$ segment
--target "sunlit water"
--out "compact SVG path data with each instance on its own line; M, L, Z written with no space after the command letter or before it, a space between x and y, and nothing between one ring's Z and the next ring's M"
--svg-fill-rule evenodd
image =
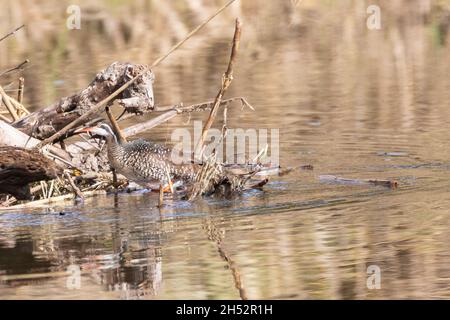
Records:
M163 210L156 209L157 195L153 193L113 194L86 200L84 204L74 204L46 209L0 211L0 298L77 299L81 298L164 299L239 299L232 271L208 233L211 227L223 235L222 248L231 258L248 298L286 298L295 299L450 298L450 254L448 250L450 219L449 107L450 93L448 47L433 44L425 28L420 38L415 29L399 36L396 29L376 35L359 29L352 35L349 22L337 31L331 29L302 31L291 26L276 36L260 39L244 30L241 52L229 96L244 96L256 109L255 113L236 105L228 110L229 128L280 128L280 164L285 167L313 164L313 171L298 170L283 177L274 176L263 191L248 191L233 199L202 199L192 203L167 199ZM156 70L156 100L161 105L208 101L216 95L229 53L228 36L218 40L205 38L199 48L186 47ZM116 59L133 61L133 54L111 51L102 54L90 65L89 55L62 60L66 69L85 76L76 87L82 88L97 71ZM349 178L391 179L400 182L397 191L378 186L326 184L319 180L319 175L333 175ZM61 71L49 73L41 65L37 76L30 67L24 77L40 76L56 88L55 97L74 92L71 76ZM202 119L202 113L191 119L186 115L143 136L157 142L168 142L173 129L180 127L192 128L192 119ZM381 289L369 290L367 267L377 265L381 271ZM28 101L35 106L51 102L33 94ZM37 62L41 53L29 52L30 59ZM30 91L39 85L30 83Z

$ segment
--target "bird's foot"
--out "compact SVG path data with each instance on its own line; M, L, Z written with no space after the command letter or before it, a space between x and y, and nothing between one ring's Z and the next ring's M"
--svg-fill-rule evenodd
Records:
M174 193L174 191L173 184L171 180L169 180L168 184L164 187L163 188L162 192L165 193Z

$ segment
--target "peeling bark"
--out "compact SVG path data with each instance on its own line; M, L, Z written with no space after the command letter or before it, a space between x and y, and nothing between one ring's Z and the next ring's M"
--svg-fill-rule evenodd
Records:
M88 111L96 104L106 98L128 81L134 77L140 72L144 71L143 75L134 83L120 94L116 100L127 112L132 113L140 114L154 110L154 101L152 84L154 80L154 75L150 68L144 65L139 65L121 62L114 62L104 70L97 74L94 80L88 86L80 92L71 96L62 98L57 102L42 110L37 111L13 123L13 126L28 135L41 140L49 137ZM97 115L94 114L88 121L93 120Z
M14 128L10 125L0 120L0 146L9 146L30 149L39 143L39 140L33 138L18 130ZM51 145L52 146L46 146L46 150L50 158L57 157L61 159L61 161L56 159L55 161L60 165L64 166L70 164L71 159L71 155L67 152L55 146Z
M22 148L6 146L0 146L0 193L6 193L14 195L18 199L30 199L31 195L28 183L43 180L48 180L56 178L58 175L62 173L62 168L38 152L33 150L27 150Z

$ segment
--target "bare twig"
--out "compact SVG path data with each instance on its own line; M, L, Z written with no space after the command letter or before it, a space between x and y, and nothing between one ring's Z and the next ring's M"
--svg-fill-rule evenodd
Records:
M12 120L0 113L0 120L2 120L8 123L8 124L13 122ZM3 99L2 95L0 95L0 107L1 107Z
M126 143L127 141L123 133L118 124L118 123L112 114L109 107L106 107L105 110L106 113L114 131L115 132L117 137L118 137L119 143Z
M19 79L19 85L17 101L18 101L21 105L23 101L24 87L24 79L25 78L21 77Z
M229 62L228 67L223 77L221 87L215 99L214 105L207 120L203 129L201 137L196 149L196 155L198 159L202 159L204 147L203 146L205 142L208 132L212 125L214 121L217 114L218 108L220 107L222 98L230 85L233 79L233 68L236 61L238 51L240 42L241 31L242 25L239 19L236 19L232 50Z
M14 67L4 71L5 72L0 73L0 77L4 75L12 72L18 70L22 70L24 66L25 65L30 62L29 61L27 58L26 60L21 63L18 65Z
M48 198L50 198L53 194L54 187L55 181L56 180L52 180L50 183L50 188L48 192Z
M123 133L126 137L133 136L144 131L149 130L173 118L179 114L188 113L192 112L199 111L207 110L212 108L215 102L203 102L205 103L196 104L189 106L179 106L161 107L156 110L158 111L167 110L166 112L146 122L140 123L129 127L124 129ZM239 100L244 105L248 105L253 109L246 101L243 97L239 97L237 98L233 98L221 101L221 106L225 106L234 101ZM130 115L130 117L125 117L121 120L126 120L134 115Z
M8 207L17 202L17 199L16 198L12 196L8 196L4 202L0 203L0 207Z
M15 121L19 120L19 116L17 114L15 109L11 103L11 102L8 95L5 92L1 86L0 87L0 94L2 97L2 99L6 107L13 119Z
M0 114L0 119L8 123L11 123L12 121L6 117Z
M25 26L24 24L18 27L14 30L7 34L1 38L0 37L0 42L4 40L10 36L14 35L14 34Z
M175 45L165 54L157 59L151 66L151 68L153 68L160 64L163 60L164 60L172 53L180 47L195 34L200 30L213 19L223 11L234 2L237 0L231 0L228 2L211 16L206 20L189 33L185 38Z
M76 185L72 179L72 178L68 172L65 172L64 175L66 179L69 183L72 188L75 195L81 199L84 199L83 194L80 190Z
M18 114L19 116L19 113L22 113L26 115L29 115L30 113L24 106L12 97L10 96L8 96L9 100L13 106L14 106L17 111L19 111Z

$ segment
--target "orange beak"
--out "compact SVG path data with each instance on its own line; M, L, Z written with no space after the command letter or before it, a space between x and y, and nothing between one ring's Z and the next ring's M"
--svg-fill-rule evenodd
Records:
M91 127L87 127L89 128L84 128L78 129L73 132L77 133L86 133L90 132L95 128Z

